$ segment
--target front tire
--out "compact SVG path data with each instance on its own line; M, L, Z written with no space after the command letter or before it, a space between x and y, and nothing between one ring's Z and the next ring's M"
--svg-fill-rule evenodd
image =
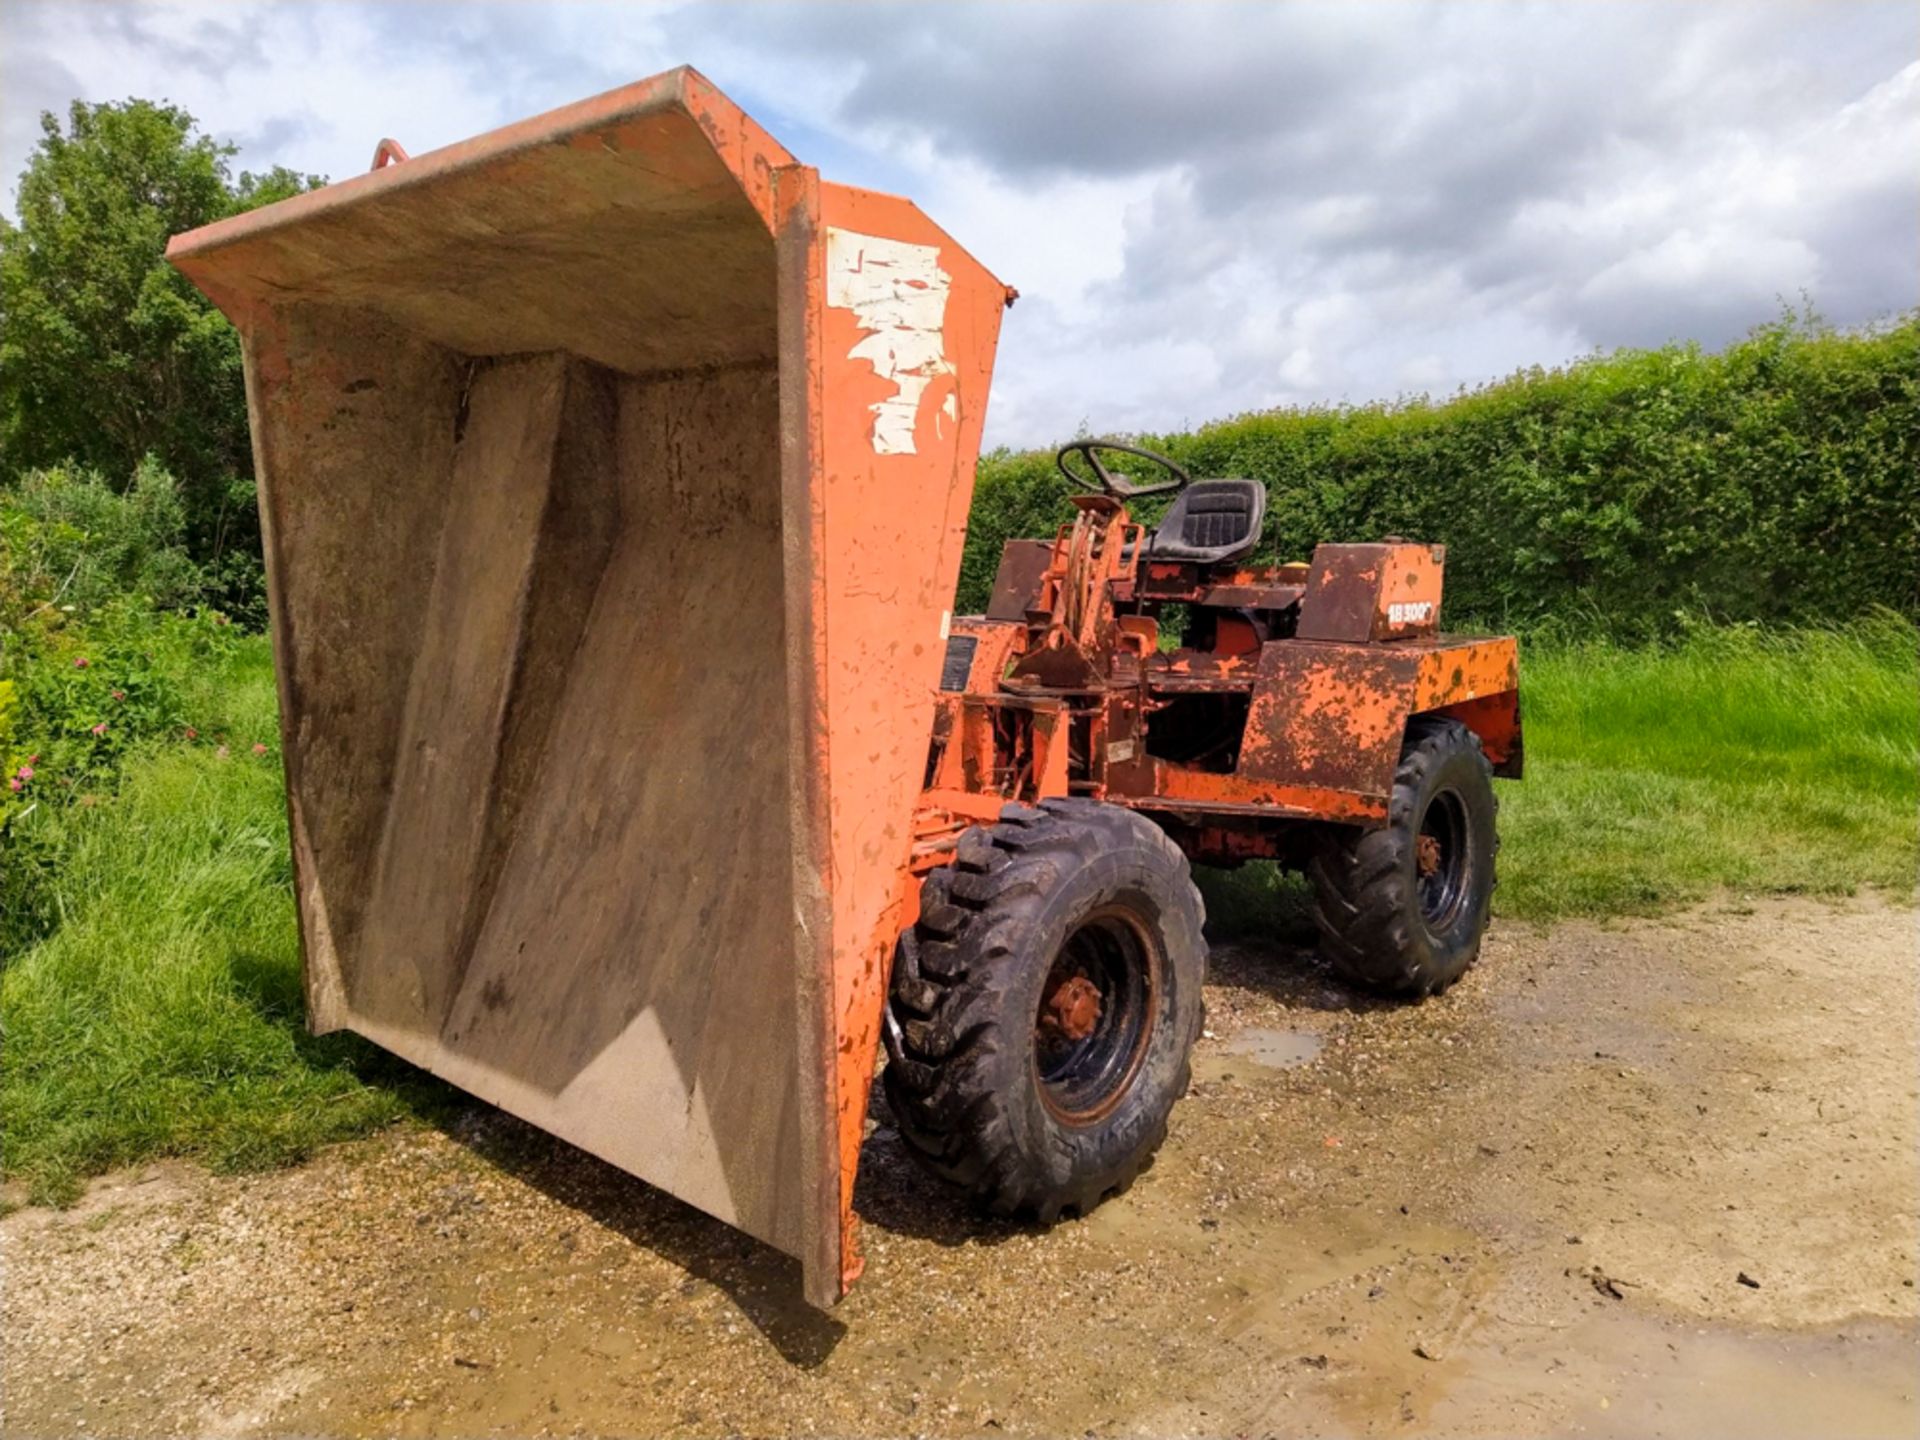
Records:
M1340 829L1325 838L1309 865L1323 953L1343 978L1368 988L1415 997L1440 993L1455 983L1476 960L1489 913L1498 844L1490 766L1474 733L1457 721L1428 718L1411 722L1395 777L1386 826L1371 830Z
M885 1092L907 1149L924 1168L999 1213L1032 1215L1049 1224L1067 1211L1085 1214L1108 1193L1127 1187L1164 1140L1171 1107L1188 1089L1190 1052L1201 1028L1205 953L1202 903L1181 852L1157 826L1127 810L1086 800L1047 800L1036 807L1008 805L997 823L963 835L952 865L933 871L923 885L921 918L897 947L885 1028Z

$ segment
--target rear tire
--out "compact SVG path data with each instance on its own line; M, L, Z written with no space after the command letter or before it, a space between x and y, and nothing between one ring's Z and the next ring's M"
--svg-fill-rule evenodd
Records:
M923 1167L995 1211L1053 1221L1066 1212L1087 1213L1107 1194L1128 1186L1164 1140L1170 1109L1189 1087L1189 1054L1201 1028L1205 953L1202 903L1181 852L1156 825L1124 809L1084 800L1047 800L1036 807L1008 805L997 823L964 834L952 865L933 871L923 884L921 920L898 942L886 1018L884 1089L907 1149Z
M1426 996L1446 990L1475 962L1486 925L1495 878L1497 800L1493 794L1490 766L1474 733L1455 720L1416 719L1409 727L1390 798L1388 824L1373 830L1342 829L1328 833L1310 863L1316 921L1322 937L1322 951L1343 979L1395 995Z

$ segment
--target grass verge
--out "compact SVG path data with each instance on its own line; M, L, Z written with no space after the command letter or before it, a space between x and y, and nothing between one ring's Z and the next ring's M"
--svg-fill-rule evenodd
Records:
M93 805L49 810L59 925L0 971L5 1050L0 1089L4 1171L36 1201L67 1201L92 1173L164 1154L191 1155L228 1170L287 1162L321 1145L451 1101L445 1088L348 1035L314 1039L305 1033L278 755L254 755L249 741L273 737L275 695L265 641L247 639L229 662L186 679L188 708L203 732L231 744L159 742L129 757L117 788ZM1915 880L1920 728L1914 627L1890 618L1824 631L1703 630L1660 650L1542 642L1523 657L1529 778L1503 786L1501 915L1532 920L1651 912L1723 889L1744 893L1844 894L1870 886L1910 895ZM1202 877L1217 928L1298 927L1304 913L1299 883L1251 866Z
M1641 648L1548 641L1522 647L1527 778L1519 783L1497 782L1502 842L1496 915L1534 921L1658 912L1724 890L1745 894L1845 895L1866 887L1910 896L1920 861L1920 697L1915 628L1888 614L1834 629L1700 628L1671 645ZM1202 878L1217 932L1310 926L1303 882L1254 865Z
M35 1202L69 1202L88 1175L160 1155L193 1155L224 1171L257 1168L301 1158L322 1143L366 1132L445 1094L417 1072L351 1036L310 1037L305 1027L278 754L255 755L250 742L274 737L276 701L265 640L248 640L230 666L192 680L193 712L208 741L159 745L129 758L117 788L91 805L43 808L32 818L56 831L41 838L60 858L53 898L61 921L49 936L7 961L0 983L5 1052L0 1078L4 1173Z

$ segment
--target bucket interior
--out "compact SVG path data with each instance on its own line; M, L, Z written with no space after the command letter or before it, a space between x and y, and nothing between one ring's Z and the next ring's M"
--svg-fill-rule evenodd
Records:
M318 1026L350 1028L791 1252L809 1239L797 1093L801 1025L796 996L775 247L764 222L692 120L668 110L537 146L262 232L218 258L222 285L273 298L249 332L248 357L273 596L311 1010Z

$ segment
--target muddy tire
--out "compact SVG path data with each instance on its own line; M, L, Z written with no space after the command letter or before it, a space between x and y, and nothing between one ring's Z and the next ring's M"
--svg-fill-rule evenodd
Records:
M1106 1195L1128 1186L1164 1140L1171 1108L1189 1087L1189 1054L1202 1026L1205 953L1202 903L1182 853L1155 824L1120 808L1085 800L1049 800L1036 807L1008 805L998 823L966 832L952 865L931 872L923 886L921 919L898 942L885 1025L884 1090L907 1149L923 1167L995 1211L1052 1222L1067 1212L1085 1214Z
M1322 951L1339 974L1350 982L1390 993L1422 997L1446 990L1472 965L1479 952L1495 880L1497 802L1491 785L1491 769L1476 736L1457 721L1428 719L1411 723L1397 768L1385 827L1363 831L1344 827L1327 833L1309 866Z

